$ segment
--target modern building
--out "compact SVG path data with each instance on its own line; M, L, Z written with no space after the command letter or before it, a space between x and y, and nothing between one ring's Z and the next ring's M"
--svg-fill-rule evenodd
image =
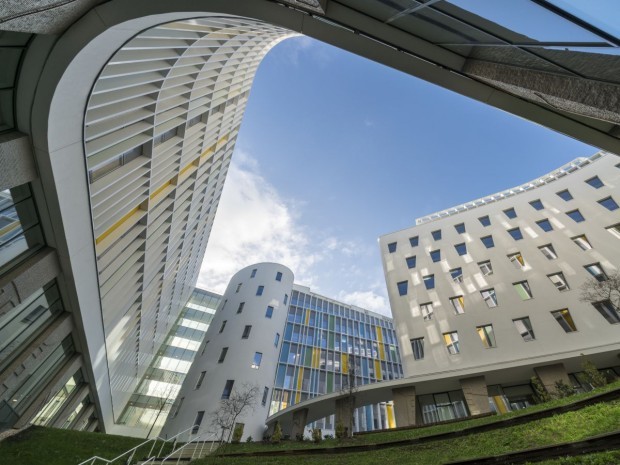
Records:
M219 437L221 429L212 423L220 400L229 398L235 390L244 390L256 385L260 392L253 411L249 411L238 421L244 424L244 439L250 436L257 441L263 437L267 417L283 409L320 395L346 390L350 379L355 378L354 385L359 386L379 381L401 378L402 371L395 333L390 318L312 293L309 288L295 284L293 274L287 267L273 263L260 263L243 269L232 277L197 358L192 366L162 433L170 435L195 425L196 434L211 432ZM354 429L363 431L396 426L391 402L359 407L355 413ZM325 434L333 433L335 424L333 415L313 422L313 426L322 428ZM306 422L301 421L299 433L303 433Z

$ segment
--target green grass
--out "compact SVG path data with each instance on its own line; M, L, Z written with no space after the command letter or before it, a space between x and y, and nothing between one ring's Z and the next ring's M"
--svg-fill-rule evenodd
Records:
M620 463L620 451L608 451L610 452L605 452L593 454L587 454L582 456L570 457L566 457L548 461L536 462L536 465L612 465Z

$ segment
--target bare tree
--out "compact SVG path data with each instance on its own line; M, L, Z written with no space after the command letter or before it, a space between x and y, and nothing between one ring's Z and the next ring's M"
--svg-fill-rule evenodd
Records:
M237 420L243 417L243 415L249 411L253 411L259 394L259 390L258 386L249 384L243 384L240 389L233 388L228 399L221 400L218 409L212 413L212 425L221 431L221 441L223 441L226 435L226 442L230 441Z
M346 427L346 437L353 437L354 417L356 405L355 406L356 399L355 395L359 388L357 382L357 378L359 371L356 364L356 360L353 354L349 354L348 361L347 370L342 376L342 380L341 393L345 394L344 402L345 404L348 416L348 425L342 425Z
M620 309L620 272L616 272L606 276L608 279L602 280L593 277L584 282L581 287L581 291L580 300L585 302L594 303L608 301L613 305L616 310Z

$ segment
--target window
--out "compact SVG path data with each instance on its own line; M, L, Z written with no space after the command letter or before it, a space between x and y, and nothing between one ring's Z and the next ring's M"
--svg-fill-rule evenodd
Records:
M516 253L508 255L509 260L510 260L514 267L518 269L522 269L525 268L525 263L523 258L519 251Z
M608 279L606 274L599 263L595 263L593 264L584 266L584 267L597 281L602 282L607 280Z
M577 223L585 221L585 219L578 209L566 212L566 214Z
M237 294L240 290L242 286L242 283L239 283L236 288L235 294L236 292Z
M265 317L271 319L273 314L274 308L273 306L267 306Z
M403 296L407 294L408 286L408 281L401 281L403 282L398 282L397 285L398 291L400 296Z
M461 244L457 244L454 246L458 254L459 255L461 256L467 254L467 248L465 243L459 243Z
M533 331L529 317L524 317L517 319L513 320L513 324L514 323L517 330L525 342L535 340L534 332Z
M462 234L466 232L465 226L464 223L462 223L454 225L455 229L457 233Z
M221 399L229 399L230 396L233 388L234 382L234 380L227 380L222 394Z
M496 347L496 343L495 339L492 324L487 324L489 325L478 326L476 329L484 347L487 348L491 348Z
M437 262L441 260L441 253L439 249L432 251L430 253L431 258L433 262Z
M510 219L513 219L517 217L517 216L516 212L514 208L510 208L503 211L506 216Z
M562 272L551 274L547 276L554 285L558 291L562 292L570 289L566 280Z
M262 360L262 356L263 354L259 352L255 352L251 368L255 369L259 369Z
M198 432L199 428L204 416L205 411L198 411L193 424L192 430L192 434L196 434Z
M493 239L491 235L480 238L483 244L484 244L487 249L492 248L494 247L494 243Z
M458 336L458 332L454 331L455 332L443 333L444 342L449 353L452 355L460 353L459 341Z
M576 236L572 238L573 242L583 250L588 250L592 249L592 246L589 241L585 235L579 235L581 236Z
M539 211L540 210L544 209L543 203L542 203L540 199L535 199L537 200L530 201L529 203L534 209Z
M201 119L202 115L198 115L188 120L187 125L189 127L191 127L195 125L199 122L201 121Z
M425 287L427 290L432 289L435 287L434 278L434 274L430 274L432 275L423 276L423 280Z
M522 300L528 300L532 298L532 294L531 290L527 281L523 281L521 282L513 283L513 286Z
M280 338L280 334L278 333L276 333L274 340L274 346L277 347L278 347Z
M611 196L598 200L599 204L611 211L613 211L619 208L618 204L617 204Z
M410 269L415 268L416 264L416 256L409 256L411 257L406 257L406 259L407 267Z
M227 320L224 320L221 325L220 330L219 328L219 333L222 333L223 332L227 322Z
M242 313L245 303L246 302L241 302L239 305L238 309L237 310L237 314L238 314Z
M455 314L464 314L464 297L462 296L451 297L450 300L451 302L455 312Z
M564 330L567 333L573 332L577 331L577 330L571 315L568 309L563 309L551 312L552 315Z
M498 302L495 291L494 289L489 289L481 291L480 292L481 294L486 303L489 308L493 308L498 306Z
M450 269L450 273L452 280L456 283L462 283L463 281L463 277L462 268L458 267L451 270Z
M393 253L396 252L397 248L397 242L391 242L393 243L388 243L388 251L389 253Z
M620 222L619 224L613 225L606 228L608 231L616 237L620 239Z
M585 182L591 186L596 189L598 189L604 186L604 184L597 175L593 177L588 179Z
M288 294L285 294L284 296L283 305L286 306L288 302Z
M257 270L258 269L254 269L251 271L251 275L250 278L254 278L256 276Z
M441 240L442 236L441 230L434 230L436 231L432 231L431 234L434 240L436 241Z
M172 418L176 418L183 404L185 397L181 397L181 398L178 404L177 404L172 416Z
M269 387L265 386L264 389L262 398L261 403L262 406L265 406L267 402L269 390Z
M196 390L200 388L202 384L206 374L206 371L202 371L199 376L199 377L195 386L195 390Z
M544 219L542 220L536 221L536 223L543 231L548 232L552 231L554 229L553 228L549 220L548 219Z
M252 327L251 325L246 325L244 328L242 335L242 339L248 339L251 331Z
M478 219L483 226L485 227L490 226L491 222L490 223L490 219L488 215L487 216L479 217Z
M223 363L225 359L228 349L228 347L223 347L225 348L222 348L219 359L218 358L218 363Z
M282 279L282 272L277 272L276 275L275 280L277 281L281 281Z
M559 196L559 197L566 201L569 201L573 199L573 197L567 189L555 193Z
M175 127L173 128L168 130L158 135L153 138L153 146L157 146L168 140L172 139L173 137L177 135L177 130L178 132L179 127Z
M428 321L432 320L433 316L433 307L432 303L428 302L430 303L420 304L420 308L422 316L424 321Z
M593 303L593 305L604 318L611 324L616 324L620 323L620 313L616 307L608 300L606 300L601 302Z
M262 296L264 290L264 286L263 285L259 285L257 289L256 295L258 296Z
M553 244L545 244L547 245L540 246L539 249L544 256L549 260L552 260L557 259L557 255L552 245Z
M415 247L418 246L419 242L419 237L417 236L413 236L415 237L410 237L409 240L411 247Z
M479 262L478 265L480 269L480 270L484 276L489 276L493 274L493 270L492 265L490 260L486 260L488 261Z
M523 239L523 237L522 232L521 232L519 227L518 227L508 230L508 232L515 241Z
M411 345L415 361L416 360L420 360L424 359L424 337L419 337L421 338L415 338L410 340Z

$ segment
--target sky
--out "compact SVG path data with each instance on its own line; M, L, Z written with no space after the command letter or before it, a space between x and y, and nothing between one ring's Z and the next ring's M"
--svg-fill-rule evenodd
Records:
M391 315L378 246L378 236L413 226L417 218L530 181L578 157L591 156L597 149L515 116L305 36L285 40L269 52L260 65L254 81L197 285L222 294L232 275L244 267L263 261L281 262L293 271L296 283L309 286L316 293L386 315Z

